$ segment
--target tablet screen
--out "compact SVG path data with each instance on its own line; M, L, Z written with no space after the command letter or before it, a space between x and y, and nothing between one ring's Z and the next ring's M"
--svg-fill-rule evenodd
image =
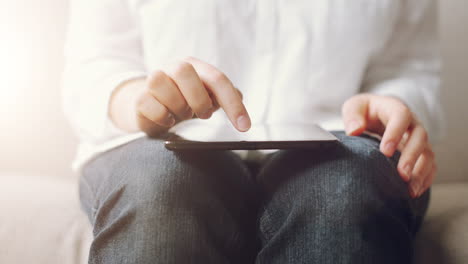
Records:
M338 140L334 135L315 124L299 124L277 125L271 124L257 125L253 125L249 131L245 132L239 132L229 124L209 125L202 122L184 122L174 127L170 131L172 136L167 139L166 146L170 149L199 148L220 149L271 149L294 148L308 148L319 145L316 143L334 142Z

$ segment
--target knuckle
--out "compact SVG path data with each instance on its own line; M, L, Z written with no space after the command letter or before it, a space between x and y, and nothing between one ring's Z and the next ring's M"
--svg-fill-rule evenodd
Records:
M367 93L360 93L362 94L358 94L352 97L355 100L360 102L364 102L371 99L375 99L376 97L374 95Z
M412 113L410 109L406 106L404 105L400 105L398 108L398 112L402 117L409 118L409 119L412 118Z
M174 112L176 112L178 117L184 120L185 119L187 119L193 116L193 112L191 108L186 104L181 104L176 108Z
M196 60L196 58L192 56L186 56L182 58L181 61L185 61L186 62Z
M142 99L143 103L138 107L138 111L139 115L145 116L145 117L153 122L158 123L164 123L164 121L168 119L169 115L168 109L155 107L155 105L149 106L148 107L148 103L147 99Z
M418 157L414 155L411 154L413 153L403 152L399 162L400 163L402 168L408 165L411 167L414 167L414 163L415 164Z
M167 76L164 72L160 70L155 70L157 71L153 71L148 77L148 85L149 89L154 89L160 86L161 85L166 81L167 77Z
M428 142L429 138L428 132L423 128L421 126L421 137L423 142L426 143Z
M240 112L238 113L242 112L242 106L240 102L237 98L233 98L231 97L226 100L225 105L226 107L234 110Z
M152 121L156 122L157 123L166 123L169 117L169 113L166 109L162 109L156 112L152 113Z
M342 108L342 114L345 115L348 113L349 109L353 108L352 107L352 105L354 101L353 102L353 97L349 99L344 102Z
M363 104L364 106L369 98L369 95L365 94L359 94L351 97L344 102L341 109L343 117L347 117L350 113L354 113L356 109L359 109Z
M203 113L211 109L213 106L211 102L207 100L203 100L205 101L200 101L193 105L193 109L198 113Z
M177 76L184 75L188 74L194 71L194 67L189 62L185 61L178 61L173 67L173 74Z
M350 108L359 103L362 99L361 95L355 95L357 96L353 96L346 100L343 105L343 108Z
M191 109L190 108L185 101L181 102L180 101L176 103L178 104L174 104L173 109L177 112L182 113L187 111Z
M191 119L194 115L193 111L190 109L186 111L185 114L184 114L179 117L183 120Z
M229 80L226 75L222 72L218 71L213 71L213 73L211 75L212 82L217 86L226 84Z
M412 175L414 179L422 179L424 176L423 171L420 169L415 169L417 170L413 170Z
M150 98L148 98L152 95L149 95L147 91L144 92L136 97L135 103L139 111L141 111L142 107L150 102Z
M144 116L143 115L139 115L138 123L138 127L144 132L148 135L152 137L157 137L163 131L162 127L153 122Z
M137 96L135 100L135 104L137 107L143 104L144 103L146 94L144 93L140 94L142 95Z

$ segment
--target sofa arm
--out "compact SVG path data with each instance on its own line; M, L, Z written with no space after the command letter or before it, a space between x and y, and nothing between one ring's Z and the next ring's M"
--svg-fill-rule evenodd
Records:
M430 207L426 218L416 240L415 247L415 263L426 264L463 264L468 263L468 183L451 183L437 184L433 186Z

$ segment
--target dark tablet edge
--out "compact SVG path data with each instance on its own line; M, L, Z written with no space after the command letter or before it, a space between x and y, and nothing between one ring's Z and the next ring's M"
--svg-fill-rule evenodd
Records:
M165 141L165 147L170 150L176 151L189 150L249 150L272 149L308 149L328 147L334 145L340 141L336 140L330 140L308 141L234 141L207 142L195 141L169 141Z

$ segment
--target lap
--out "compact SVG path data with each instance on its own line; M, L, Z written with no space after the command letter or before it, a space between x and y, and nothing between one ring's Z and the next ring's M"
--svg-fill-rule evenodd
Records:
M397 152L393 157L387 157L380 152L379 147L380 141L370 136L350 137L341 132L334 132L340 141L337 145L326 149L304 150L284 150L273 154L263 166L262 170L257 176L257 181L263 194L264 214L277 214L277 211L283 211L285 217L293 210L316 217L316 214L324 213L327 217L351 215L366 217L369 212L375 211L392 210L408 220L408 227L416 231L427 209L429 194L427 193L418 199L412 199L409 194L407 183L402 180L396 168L401 153Z
M162 140L146 138L137 140L101 155L86 166L81 177L80 194L82 204L94 225L95 238L94 247L96 253L110 241L106 235L127 245L137 245L127 237L133 235L154 242L154 234L164 232L157 240L165 247L177 250L190 248L199 253L206 249L208 245L215 245L229 257L251 259L258 254L258 263L272 263L268 257L279 255L285 250L298 255L311 253L324 259L334 258L322 253L336 247L350 256L362 245L372 245L371 251L381 248L391 249L399 245L408 245L409 235L415 231L427 206L428 193L416 201L409 197L406 184L399 176L396 167L398 155L388 158L379 152L379 141L369 137L348 137L341 133L337 133L341 143L331 148L315 150L282 150L269 156L255 176L242 159L229 151L208 151L172 152L165 149ZM141 242L137 248L153 250L151 244ZM258 253L257 235L261 238L262 250ZM181 226L190 231L190 236L180 230ZM384 252L376 251L375 256L385 256Z
M94 239L90 254L95 259L108 259L109 263L120 262L115 260L121 257L130 263L227 263L226 259L237 260L232 263L249 263L244 259L252 259L257 246L255 236L255 222L250 221L255 217L257 206L249 201L255 201L250 172L240 158L228 151L173 152L166 150L161 139L142 138L101 155L86 166L80 179L80 197L82 205L88 215L93 226ZM115 247L129 250L115 253Z
M333 201L376 201L376 196L382 201L395 201L409 208L417 215L423 215L427 206L427 199L410 200L407 189L407 185L399 176L396 167L399 156L398 152L394 157L386 158L379 150L379 141L368 136L358 137L349 137L338 131L339 144L328 149L308 150L284 150L273 153L261 167L260 171L254 180L250 170L240 158L229 151L208 151L174 152L166 150L161 139L142 138L101 155L86 166L81 177L81 193L83 206L89 210L97 207L102 200L125 186L131 195L143 198L160 199L162 195L174 198L181 194L188 195L214 193L220 197L243 203L244 199L256 200L265 204L274 198L281 199L286 196L292 199L310 199L308 205L312 206L318 199L331 205ZM252 193L263 193L262 197Z
M111 195L118 193L128 200L135 200L142 203L146 200L153 201L157 200L163 203L171 203L183 197L192 202L202 201L210 196L215 195L224 200L233 198L227 196L234 192L242 198L250 197L253 188L252 177L249 170L239 157L228 151L173 152L166 149L162 140L146 137L134 141L105 153L96 158L85 166L80 181L80 195L83 206L92 215L96 209Z
M376 185L382 192L391 191L391 194L403 197L409 197L406 190L406 183L400 178L396 167L399 156L399 152L390 158L383 155L379 149L379 141L368 136L354 137L347 136L341 132L337 132L336 135L341 142L325 149L299 150L282 150L272 155L264 165L262 171L257 177L258 182L269 192L273 192L275 188L298 181L312 188L320 188L333 187L338 191L340 190L339 186L357 184Z

